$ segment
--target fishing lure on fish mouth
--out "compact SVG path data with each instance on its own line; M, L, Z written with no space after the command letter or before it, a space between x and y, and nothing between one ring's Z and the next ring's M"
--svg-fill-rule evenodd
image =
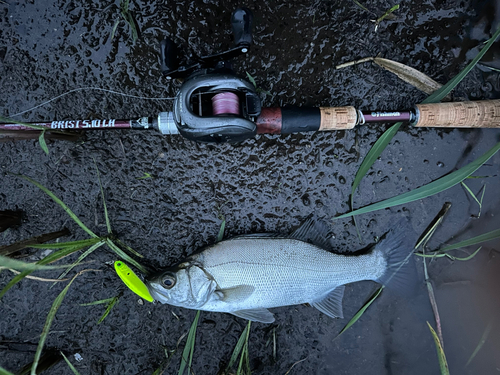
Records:
M269 308L308 303L332 318L343 317L342 302L345 284L365 280L371 280L401 290L410 288L416 278L415 267L410 261L413 249L403 228L394 228L378 243L360 254L352 253L348 255L329 252L330 244L324 235L326 231L322 225L310 219L288 237L279 237L268 234L256 234L241 236L219 242L192 256L174 267L169 268L147 278L146 284L152 297L159 302L192 309L229 313L242 318L265 323L273 323L274 317Z

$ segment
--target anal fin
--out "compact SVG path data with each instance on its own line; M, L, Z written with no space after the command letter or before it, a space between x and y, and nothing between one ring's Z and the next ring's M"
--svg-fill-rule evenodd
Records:
M275 321L274 316L270 311L264 308L259 309L252 309L242 310L230 312L232 314L241 318L257 322L268 323L272 323Z
M341 285L336 288L330 292L323 298L319 300L309 303L314 307L325 314L333 318L343 318L342 301L345 288L345 285Z

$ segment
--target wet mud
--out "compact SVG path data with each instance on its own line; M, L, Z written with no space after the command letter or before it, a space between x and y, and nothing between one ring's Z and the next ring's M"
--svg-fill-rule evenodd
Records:
M499 155L493 156L466 184L476 195L485 189L482 209L460 184L433 197L357 217L361 241L351 219L330 220L348 209L352 181L367 151L388 126L383 124L348 131L280 136L263 135L236 145L196 144L183 138L133 130L88 132L79 142L56 141L48 144L50 153L47 157L36 140L0 143L0 210L23 210L23 223L0 234L1 245L68 227L71 231L70 241L88 236L47 196L31 184L6 172L28 175L53 191L96 233L105 235L106 227L95 163L99 169L111 225L116 236L145 256L144 263L161 269L216 241L223 214L226 220L225 237L252 232L289 232L310 215L331 223L330 235L338 251L353 251L372 243L405 216L412 223L408 235L416 239L447 201L453 206L429 245L433 248L499 228ZM368 63L336 71L339 63L377 55L412 66L443 84L459 72L475 55L500 24L500 8L495 1L401 2L394 19L383 20L375 32L373 22L395 3L384 1L362 2L370 13L347 1L251 1L246 4L254 13L254 43L248 55L233 60L234 72L244 77L247 71L268 95L261 93L264 105L331 106L353 105L361 109L394 110L409 108L427 96L388 72ZM230 16L236 5L228 0L176 2L132 1L130 7L140 29L140 38L134 43L128 25L121 20L111 40L112 25L120 18L118 2L86 1L21 2L7 0L0 3L0 116L12 116L74 88L98 87L150 98L173 97L178 87L160 74L158 43L167 34L185 51L203 54L221 51L231 45ZM416 259L421 280L417 296L398 296L386 290L351 329L336 339L337 334L376 289L376 283L363 282L347 285L344 300L344 319L333 320L307 305L273 309L277 321L272 325L253 323L248 343L253 374L397 374L439 374L435 345L426 323L435 323L424 282L421 259ZM116 255L101 248L88 258L94 262L81 267L100 269L78 276L56 316L45 346L64 351L82 374L151 374L165 359L164 348L175 350L178 339L189 330L195 311L144 302L125 288L110 266ZM496 373L499 368L499 240L486 243L476 257L466 262L438 259L429 263L429 272L435 291L443 328L444 346L452 374ZM404 125L361 183L354 199L356 208L414 189L472 162L500 141L499 130L463 130L413 129ZM24 279L0 300L0 365L13 372L31 361L50 306L64 286ZM172 107L170 101L124 97L88 89L64 97L14 118L27 121L153 116ZM192 373L213 374L224 368L247 321L226 314L202 312L197 333ZM500 98L500 74L487 67L500 68L500 46L498 42L452 94L454 101ZM105 307L79 304L117 296L124 295L103 323L96 324ZM475 359L465 366L490 321L493 330ZM62 361L45 373L66 375L70 371ZM165 373L177 373L181 349L173 357ZM14 274L2 269L0 285L5 285ZM27 260L41 259L42 251ZM57 273L39 275L55 277Z

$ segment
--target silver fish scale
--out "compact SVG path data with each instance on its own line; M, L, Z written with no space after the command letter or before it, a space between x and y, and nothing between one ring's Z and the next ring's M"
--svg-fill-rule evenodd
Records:
M236 300L231 301L231 310L258 308L266 308L311 302L320 299L337 286L352 282L364 280L376 280L385 272L386 262L380 251L375 251L370 254L357 256L347 256L331 253L311 244L295 239L249 237L224 241L217 244L194 257L202 265L203 269L212 275L221 290L228 289L243 285L249 285L255 288L254 293L248 298L240 302ZM221 305L208 308L221 309Z

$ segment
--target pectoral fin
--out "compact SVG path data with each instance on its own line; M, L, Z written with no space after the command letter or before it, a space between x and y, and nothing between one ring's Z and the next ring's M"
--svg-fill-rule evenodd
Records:
M273 314L266 309L249 309L245 310L234 311L230 313L234 315L248 320L257 322L268 323L273 323L275 320Z
M245 300L250 297L254 293L255 287L248 285L240 285L230 288L222 289L217 291L222 301L227 303L236 302L241 302Z
M345 286L341 285L336 288L323 298L317 301L311 302L311 305L325 314L333 318L343 318L342 302Z

